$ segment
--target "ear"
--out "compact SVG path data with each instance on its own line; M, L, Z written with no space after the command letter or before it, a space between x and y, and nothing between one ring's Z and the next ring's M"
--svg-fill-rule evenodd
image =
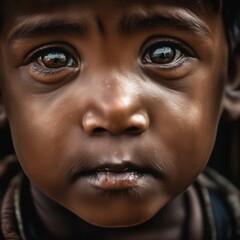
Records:
M224 110L223 114L227 119L231 121L240 120L240 42L238 42L238 43L230 54L231 54L229 64L229 70L228 79L225 90L225 95L223 104L224 106Z
M5 110L5 108L1 97L1 93L0 96L0 128L5 126L7 123L7 116Z

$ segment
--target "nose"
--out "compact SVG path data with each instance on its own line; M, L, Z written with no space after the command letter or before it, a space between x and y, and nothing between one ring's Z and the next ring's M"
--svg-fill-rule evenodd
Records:
M95 134L109 133L114 135L119 134L140 134L144 132L148 128L149 124L149 118L147 112L143 107L137 98L130 95L120 94L112 94L110 100L109 98L105 99L103 98L95 102L94 106L87 110L83 117L82 121L82 125L85 132L90 135Z

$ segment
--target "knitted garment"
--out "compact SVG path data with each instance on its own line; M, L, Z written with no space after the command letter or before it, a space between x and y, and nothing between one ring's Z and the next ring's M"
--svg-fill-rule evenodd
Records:
M204 172L200 174L193 185L197 192L200 199L204 219L205 235L205 239L212 240L236 240L240 239L240 191L229 181L214 170L210 168L206 168ZM16 159L13 155L11 155L0 161L0 224L1 228L0 233L0 240L4 239L7 240L32 240L32 236L25 236L24 231L24 223L21 222L21 208L19 202L21 187L23 183L24 176ZM39 240L43 240L40 236Z

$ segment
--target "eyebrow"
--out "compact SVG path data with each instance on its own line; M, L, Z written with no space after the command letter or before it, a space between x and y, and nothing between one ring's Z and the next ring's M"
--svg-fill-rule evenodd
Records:
M29 20L23 23L12 30L10 34L8 42L10 42L25 38L30 38L45 35L52 35L61 33L72 34L85 35L87 32L87 25L86 21L82 20L83 21L79 20L78 22L67 22L61 19L55 19L53 20L41 20L39 21Z
M149 14L146 13L142 14L138 13L126 15L123 16L120 23L120 31L127 33L131 33L141 31L145 31L151 29L164 27L176 29L181 31L192 32L201 36L205 36L207 38L212 38L212 35L209 29L200 19L196 21L196 15L192 16L189 12L188 14L179 12L166 13L157 12Z

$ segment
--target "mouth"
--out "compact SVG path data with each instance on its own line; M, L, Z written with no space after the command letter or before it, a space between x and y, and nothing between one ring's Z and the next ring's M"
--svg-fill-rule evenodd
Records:
M125 190L137 187L141 185L149 179L159 178L161 175L152 169L144 168L128 164L106 164L108 165L99 166L95 168L82 171L75 175L75 178L86 181L89 184L95 188L101 190L111 190L115 191L120 190Z

